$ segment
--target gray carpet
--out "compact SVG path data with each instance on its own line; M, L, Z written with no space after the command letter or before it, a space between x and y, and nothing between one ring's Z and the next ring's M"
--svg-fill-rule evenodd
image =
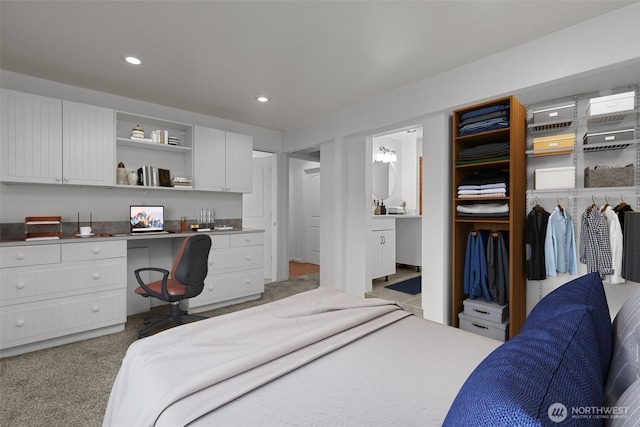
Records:
M114 334L8 358L0 359L0 426L20 427L25 426L76 426L80 427L101 426L104 413L112 386L128 346L137 339L138 330L143 328L142 315L129 316L124 331ZM265 285L265 291L260 299L218 309L199 314L209 317L213 317L273 301L318 287L318 272L282 282L276 282ZM166 306L154 309L165 310Z

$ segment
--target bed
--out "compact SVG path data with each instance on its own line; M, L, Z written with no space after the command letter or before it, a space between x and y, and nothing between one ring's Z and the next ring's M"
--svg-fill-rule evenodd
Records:
M640 418L640 364L637 357L640 341L640 289L623 305L612 326L602 282L596 273L569 282L542 299L530 313L520 334L504 343L409 315L394 304L377 298L360 299L329 288L321 288L257 307L175 328L136 342L129 348L113 387L103 426L214 426L301 426L379 426L562 425L638 425Z

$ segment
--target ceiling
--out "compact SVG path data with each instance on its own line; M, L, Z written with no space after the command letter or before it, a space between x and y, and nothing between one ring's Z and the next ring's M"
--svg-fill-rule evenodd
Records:
M6 70L276 130L296 127L381 94L410 84L632 3L620 1L329 1L55 1L18 1L0 0L0 67ZM144 63L136 67L124 62L123 55L137 55ZM271 101L263 104L256 101L258 95L267 95Z

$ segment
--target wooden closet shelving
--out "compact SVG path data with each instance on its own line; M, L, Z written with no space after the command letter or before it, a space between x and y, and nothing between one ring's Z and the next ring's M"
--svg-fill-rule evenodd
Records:
M463 279L467 239L470 231L480 229L493 231L502 230L509 230L509 281L508 285L509 319L509 337L513 337L520 331L526 316L525 245L526 199L526 164L525 160L526 138L526 110L512 95L480 104L453 111L452 204L452 325L458 327L459 323L458 314L463 311L463 301L469 296L464 293ZM464 178L482 170L497 170L508 172L507 197L472 199L461 199L457 197L457 187ZM467 112L496 105L509 105L509 128L484 132L464 136L457 136L461 116ZM455 164L459 151L463 149L498 142L509 142L509 160L503 160L461 165ZM471 203L509 203L509 216L502 218L478 217L461 217L457 215L457 205Z

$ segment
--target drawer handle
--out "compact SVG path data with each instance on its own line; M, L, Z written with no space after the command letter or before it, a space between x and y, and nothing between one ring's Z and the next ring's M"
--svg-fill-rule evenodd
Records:
M249 237L247 237L246 240L246 242L251 242L251 238Z
M251 261L251 256L246 256L246 260L249 261Z
M209 261L208 263L209 265L213 265L213 261Z
M21 327L25 324L24 320L20 319L22 320L17 320L15 324L16 324L17 327Z
M93 305L92 307L92 311L95 313L99 311L99 306L97 305Z
M98 254L100 251L100 249L96 247L93 249L93 253L96 254Z
M479 314L488 315L490 314L490 312L477 309L474 308L473 311L479 313Z
M16 259L21 260L23 260L25 258L25 254L23 253L19 253L16 255Z
M214 290L213 286L209 286L208 289L209 291L213 291Z
M16 288L19 289L23 289L25 285L24 282L19 282L16 284Z
M100 278L100 274L99 273L95 273L91 276L94 277L92 278L96 280Z
M475 323L471 323L473 326L481 329L486 329L484 330L490 329L487 326L481 325Z
M246 279L246 283L249 284L251 284L251 279Z

